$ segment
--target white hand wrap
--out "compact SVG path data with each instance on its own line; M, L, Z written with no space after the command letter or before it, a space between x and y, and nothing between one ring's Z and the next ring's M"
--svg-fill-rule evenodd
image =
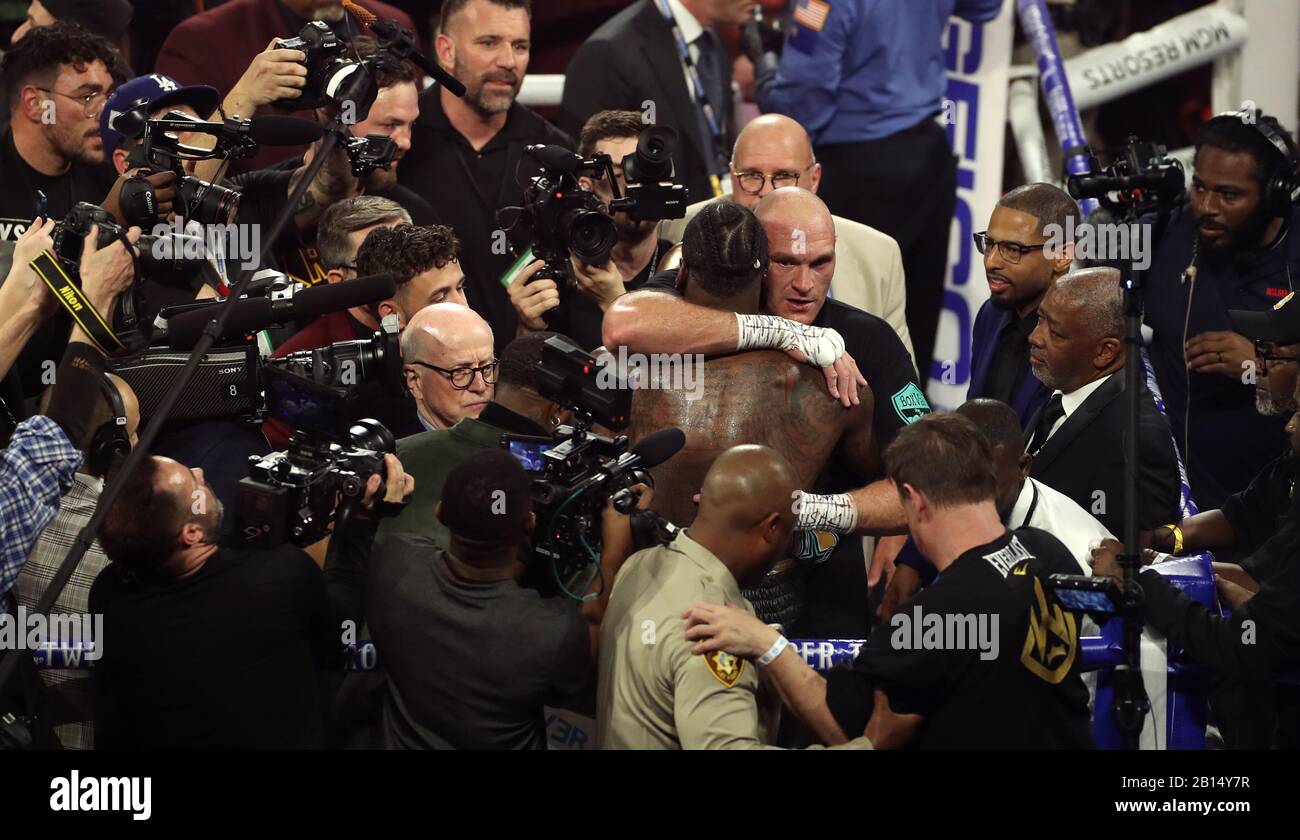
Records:
M784 351L797 350L803 354L811 366L829 367L845 353L845 342L835 329L810 326L777 316L738 313L738 350L771 349Z
M838 534L852 534L857 525L858 513L855 502L850 494L832 494L824 495L801 493L797 503L797 516L796 529L825 531Z

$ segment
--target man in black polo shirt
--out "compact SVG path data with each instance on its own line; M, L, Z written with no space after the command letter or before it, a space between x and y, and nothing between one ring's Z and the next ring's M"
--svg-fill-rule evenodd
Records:
M1300 215L1283 190L1268 188L1270 181L1295 167L1294 141L1273 118L1248 112L1217 117L1204 125L1198 134L1190 200L1172 213L1162 235L1157 231L1155 254L1144 285L1145 319L1153 331L1148 351L1196 503L1203 510L1221 507L1230 494L1241 491L1276 454L1285 418L1260 416L1255 410L1255 388L1247 374L1256 359L1252 341L1233 330L1227 310L1265 310L1294 290L1293 278L1300 278L1300 237L1287 235L1300 223Z
M836 667L823 678L813 672L775 630L739 610L719 605L698 605L688 614L686 638L697 642L693 655L722 649L735 656L758 660L787 703L824 742L837 745L862 729L878 749L910 746L922 749L1085 749L1093 746L1086 688L1080 671L1079 617L1063 610L1045 581L1053 573L1077 574L1079 567L1067 548L1049 533L1031 527L1007 531L996 508L996 485L988 443L969 419L957 414L930 415L899 433L885 454L886 468L907 512L909 528L921 551L941 572L936 582L903 605L886 626L877 626L851 666Z
M497 222L498 209L519 206L525 183L539 170L523 149L530 144L549 144L573 148L572 139L515 100L527 69L530 45L530 13L528 0L449 0L442 5L440 32L436 44L439 63L468 88L462 100L436 84L420 95L420 116L414 127L411 146L398 172L400 182L431 203L441 223L451 226L464 246L463 260L468 280L468 303L491 324L498 354L517 333L517 316L500 279L529 244L530 233L509 217Z

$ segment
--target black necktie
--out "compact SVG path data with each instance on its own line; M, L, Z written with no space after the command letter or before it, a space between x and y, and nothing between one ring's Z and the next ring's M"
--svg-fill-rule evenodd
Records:
M1062 401L1062 394L1056 393L1051 398L1044 409L1036 426L1033 439L1031 443L1031 453L1037 452L1046 442L1054 426L1065 414Z
M729 98L721 63L721 50L716 33L706 28L693 42L698 50L697 70L708 102L712 109L720 130L723 122L723 115L729 108ZM703 115L701 103L700 110L700 124L705 145L715 157L718 152L713 136ZM714 162L710 161L710 171L714 171Z

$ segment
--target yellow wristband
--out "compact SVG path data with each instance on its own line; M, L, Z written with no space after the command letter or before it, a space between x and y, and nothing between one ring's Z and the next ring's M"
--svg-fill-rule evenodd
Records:
M1184 544L1184 540L1182 532L1179 526L1171 523L1161 527L1169 529L1174 538L1174 547L1172 553L1176 555L1182 552Z

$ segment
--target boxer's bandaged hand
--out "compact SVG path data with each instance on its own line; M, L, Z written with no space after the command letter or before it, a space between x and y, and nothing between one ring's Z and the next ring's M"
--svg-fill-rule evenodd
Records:
M856 505L850 493L818 495L820 494L801 493L796 501L796 528L800 529L825 531L840 534L852 534L857 525L858 513Z
M835 329L811 326L777 316L738 313L738 351L761 349L774 349L788 352L795 349L802 354L809 364L818 367L829 367L845 353L845 342Z

